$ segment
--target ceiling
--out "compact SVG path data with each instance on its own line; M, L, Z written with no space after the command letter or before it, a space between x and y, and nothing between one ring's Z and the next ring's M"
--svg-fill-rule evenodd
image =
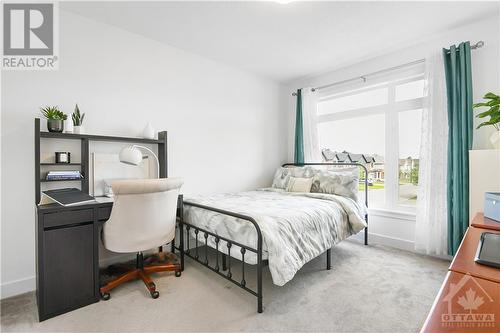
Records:
M414 42L487 16L499 15L500 2L292 2L285 4L274 2L136 2L60 2L61 8L144 36L193 53L283 82L305 76L339 68L366 59L371 56L390 52Z

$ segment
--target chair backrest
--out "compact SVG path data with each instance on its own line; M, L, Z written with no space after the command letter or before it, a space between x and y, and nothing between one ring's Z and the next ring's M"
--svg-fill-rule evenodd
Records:
M126 253L143 251L163 245L173 240L175 233L176 214L178 195L184 180L178 178L166 178L162 179L146 179L114 181L112 185L114 196L114 202L110 217L103 227L103 242L105 247L113 252Z

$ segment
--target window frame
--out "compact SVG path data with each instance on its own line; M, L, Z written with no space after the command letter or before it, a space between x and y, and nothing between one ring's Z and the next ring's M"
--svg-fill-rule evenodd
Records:
M317 121L318 125L321 123L380 114L385 114L385 154L384 158L385 186L385 204L379 207L372 207L376 210L395 212L403 212L414 214L416 209L416 205L406 205L399 203L399 116L400 112L423 109L425 101L425 87L423 96L416 98L400 101L396 101L396 86L420 80L425 80L424 73L425 64L423 63L412 67L390 72L390 74L356 84L320 92L318 96L318 104L329 100L351 95L359 94L361 92L383 88L388 88L388 104L361 108L327 114L317 114Z

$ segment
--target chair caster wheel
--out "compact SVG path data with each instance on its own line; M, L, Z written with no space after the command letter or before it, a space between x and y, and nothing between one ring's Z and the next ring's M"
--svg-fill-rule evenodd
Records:
M151 296L153 299L157 299L159 296L159 292L157 291L153 291L152 293L151 291Z
M101 293L101 299L105 301L109 300L110 298L110 294L108 293Z
M179 270L180 271L175 271L175 277L180 277L181 275L181 271Z

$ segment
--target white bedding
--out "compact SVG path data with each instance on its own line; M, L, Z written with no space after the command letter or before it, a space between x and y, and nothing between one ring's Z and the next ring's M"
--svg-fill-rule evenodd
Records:
M293 278L296 272L306 263L332 247L333 245L362 230L366 226L363 216L366 209L351 199L337 195L318 193L292 193L276 189L268 188L254 191L187 197L184 201L197 203L238 213L254 218L262 231L263 241L263 258L269 260L269 267L274 284L281 286ZM257 235L254 227L250 222L185 204L183 221L253 248L257 248ZM247 251L245 255L245 262L253 264L257 262L255 254ZM232 246L231 256L241 260L240 247ZM214 237L208 237L208 245L215 248ZM218 247L227 253L226 243L220 242ZM204 243L205 239L200 232L198 240Z

